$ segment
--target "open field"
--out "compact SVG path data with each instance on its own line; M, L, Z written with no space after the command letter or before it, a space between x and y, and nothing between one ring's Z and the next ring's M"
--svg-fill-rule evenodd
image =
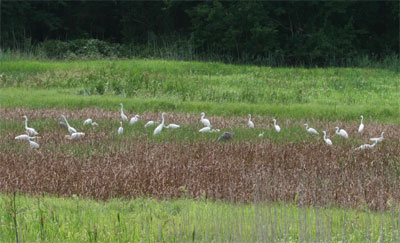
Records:
M381 69L322 68L306 69L224 65L216 63L184 62L152 60L119 61L58 62L10 61L2 63L0 85L0 188L3 205L9 203L15 190L25 195L17 197L22 211L18 219L21 223L20 238L26 241L45 239L49 241L176 241L275 241L294 242L315 240L339 242L343 239L350 242L387 239L398 240L398 207L400 200L400 110L399 73ZM40 149L30 149L27 142L13 139L24 132L23 114L29 116L29 126L38 129ZM7 239L15 239L15 227L8 207L3 207L0 232ZM153 136L154 127L143 128L148 120L161 121L161 111L166 111L166 124L173 123L182 125L178 130L163 129L160 135ZM65 114L72 127L86 133L85 137L72 141L65 138L68 131L57 124L57 116ZM124 134L118 136L121 101L128 118L140 114L140 121L131 126L124 122ZM201 134L200 112L205 112L213 127L222 132ZM370 150L354 150L360 145L370 143L369 138L380 136L385 131L384 141ZM236 133L231 141L219 143L215 140L226 130ZM335 135L335 126L345 129L351 137L347 140ZM308 135L304 126L306 122L319 131L319 136ZM98 123L99 127L85 127L82 122L89 117ZM362 134L357 133L360 115L364 115L365 129ZM278 134L273 127L272 118L277 118L282 130ZM322 138L324 129L334 146L327 146ZM253 114L254 129L247 128L247 116ZM279 216L285 213L289 223L284 223Z

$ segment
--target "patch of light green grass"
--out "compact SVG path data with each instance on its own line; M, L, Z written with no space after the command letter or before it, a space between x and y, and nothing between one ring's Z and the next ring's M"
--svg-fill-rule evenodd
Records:
M0 107L7 108L13 108L22 107L35 109L50 108L80 109L94 107L101 108L107 110L119 110L119 103L124 103L124 108L135 113L150 111L185 112L193 113L205 112L210 115L231 116L246 115L250 113L254 115L267 115L279 118L285 118L331 120L359 120L359 116L362 114L370 120L398 123L400 110L398 106L384 105L364 105L360 104L351 106L345 105L300 104L287 105L265 104L231 103L205 102L196 101L190 102L183 102L173 98L127 98L119 96L109 95L103 95L83 96L69 93L54 89L47 90L15 88L4 88L0 90Z
M14 208L12 195L0 194L0 235L2 240L9 242L16 241L15 229L17 229L19 240L23 242L36 242L40 241L59 242L146 242L164 241L169 242L197 242L232 241L236 242L275 241L279 240L287 242L313 241L348 242L363 242L369 239L374 242L383 238L392 242L398 240L397 227L398 212L396 210L378 213L336 208L301 207L291 204L262 202L251 204L243 204L208 200L204 198L198 200L188 199L158 200L147 198L140 198L128 200L116 199L104 202L78 198L58 198L50 196L31 196L17 195ZM14 209L18 212L16 217L17 227L15 227L13 213Z

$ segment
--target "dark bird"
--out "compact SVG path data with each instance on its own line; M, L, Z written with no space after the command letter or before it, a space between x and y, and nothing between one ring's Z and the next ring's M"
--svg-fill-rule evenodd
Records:
M64 122L60 121L58 123L61 128L63 128L67 129L67 126Z
M61 117L61 116L56 117L58 118L58 125L62 128L68 129L67 128L69 127L66 125L67 124L59 120L63 119Z
M233 132L224 132L218 139L218 141L226 141L233 138L234 134Z

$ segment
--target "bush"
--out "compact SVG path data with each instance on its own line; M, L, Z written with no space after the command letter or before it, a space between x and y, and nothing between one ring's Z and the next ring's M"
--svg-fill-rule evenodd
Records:
M108 57L122 57L123 52L120 44L110 43L103 41L95 39L76 39L78 40L65 41L67 42L56 40L49 40L45 41L41 44L39 48L42 53L44 53L45 57L52 59L67 59L71 60L80 59L96 59Z

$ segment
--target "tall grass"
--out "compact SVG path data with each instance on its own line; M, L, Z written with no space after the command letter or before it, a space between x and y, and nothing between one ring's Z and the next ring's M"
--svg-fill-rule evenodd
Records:
M145 44L124 44L110 43L95 39L81 39L64 42L55 40L50 40L34 45L29 38L25 38L22 42L17 45L16 49L0 50L0 61L16 59L67 60L85 60L127 58L136 58L157 59L187 61L195 61L218 62L234 64L241 64L276 67L287 67L291 66L304 67L314 67L318 66L331 67L343 67L380 68L395 71L400 71L400 58L398 53L387 53L383 56L373 55L361 55L352 57L348 56L344 57L337 57L324 60L323 62L311 59L305 60L291 64L293 57L288 57L278 53L270 53L268 56L250 55L243 54L239 56L234 56L227 54L214 54L220 51L210 49L206 52L198 52L194 47L190 40L176 36L166 36L150 40Z
M149 198L139 198L128 200L113 199L107 202L102 202L76 197L68 199L49 196L30 196L18 195L14 198L10 195L2 194L0 202L0 236L3 241L40 242L38 241L89 242L119 241L128 242L232 242L368 242L395 242L399 240L399 211L394 206L391 211L376 213L365 210L352 210L333 208L305 207L281 202L273 203L268 203L261 201L251 204L235 203L204 198L196 200L189 199L167 200L156 200ZM11 209L7 206L10 200L15 204L15 209ZM18 210L19 214L12 214L13 210Z
M11 61L2 63L2 70L4 74L0 82L0 87L20 89L1 89L3 98L15 92L15 95L26 93L22 88L30 88L33 94L25 96L26 104L32 103L28 100L35 94L44 94L43 89L50 90L48 94L58 92L58 96L70 97L75 100L79 99L83 102L117 100L133 98L127 102L135 100L144 103L152 103L156 100L166 108L172 110L178 106L185 106L190 103L205 107L212 110L214 106L225 106L234 111L227 112L237 114L241 112L247 113L251 112L253 104L260 107L273 107L279 114L280 106L293 107L293 113L299 105L305 107L309 110L318 110L319 114L335 112L337 116L348 116L341 113L340 107L346 106L350 109L354 107L382 112L382 116L393 117L398 116L399 106L399 73L380 69L316 68L312 69L292 68L276 68L227 65L219 63L184 62L156 60L127 60L119 61L40 62L36 61ZM240 107L250 107L250 110L240 111ZM12 102L8 100L9 105L3 102L3 106L12 106ZM99 95L93 99L85 97ZM45 100L42 105L47 106ZM285 114L287 110L283 109Z

